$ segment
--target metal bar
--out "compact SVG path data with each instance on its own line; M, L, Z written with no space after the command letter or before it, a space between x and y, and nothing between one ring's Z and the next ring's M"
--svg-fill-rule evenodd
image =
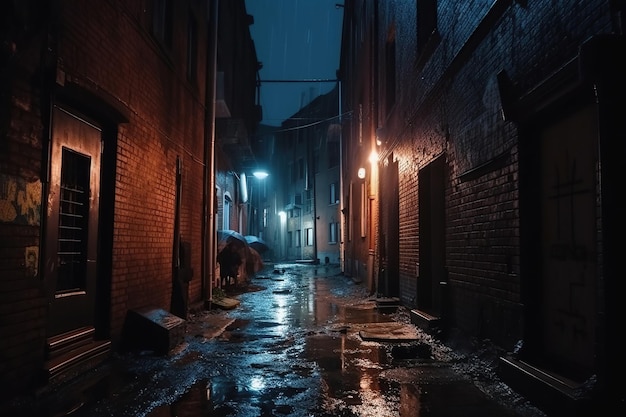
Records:
M311 82L322 82L335 83L339 80L335 79L269 79L267 80L258 80L259 83L290 83Z

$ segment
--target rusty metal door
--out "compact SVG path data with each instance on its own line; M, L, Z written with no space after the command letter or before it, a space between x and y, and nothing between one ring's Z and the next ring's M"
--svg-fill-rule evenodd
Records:
M66 109L56 106L53 112L50 160L50 180L48 197L45 242L45 260L44 277L49 298L48 336L55 335L94 324L96 292L98 224L102 132L98 127Z
M597 124L595 108L591 105L549 125L541 133L541 256L541 278L540 294L543 322L543 347L546 360L565 369L577 369L586 377L594 368L594 349L596 341L597 253L597 175Z

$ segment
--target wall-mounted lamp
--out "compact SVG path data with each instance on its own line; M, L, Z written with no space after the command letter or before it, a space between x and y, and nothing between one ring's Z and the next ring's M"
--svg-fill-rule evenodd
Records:
M240 180L239 181L241 201L243 203L247 203L248 201L248 193L247 178L245 173L240 173L242 174L236 177Z
M253 174L254 177L260 180L267 178L269 174L265 171L260 171L260 170L258 171L254 171Z
M374 149L370 154L369 158L369 162L372 164L376 164L378 161L378 154Z
M364 179L366 175L366 171L365 168L362 167L358 169L357 175L359 179Z

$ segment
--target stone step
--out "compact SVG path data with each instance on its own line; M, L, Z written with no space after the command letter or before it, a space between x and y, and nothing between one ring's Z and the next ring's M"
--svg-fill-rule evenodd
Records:
M72 330L68 332L53 336L47 339L46 349L47 357L49 360L85 345L90 344L93 340L95 332L94 327L88 326Z
M394 309L399 307L400 305L400 299L396 297L378 297L375 299L376 307L379 309Z
M416 309L411 309L410 314L411 322L416 326L425 331L429 333L435 332L440 326L441 322L440 318L432 315L420 310Z
M559 415L578 416L584 416L589 415L590 400L584 394L584 383L576 382L552 373L510 356L501 356L499 360L498 373L502 380L518 392L530 399L545 411Z
M94 367L106 359L110 353L111 343L109 340L101 341L94 341L92 340L86 343L82 342L74 347L59 354L55 355L46 361L44 368L47 377L49 381L57 378L72 371L77 371Z

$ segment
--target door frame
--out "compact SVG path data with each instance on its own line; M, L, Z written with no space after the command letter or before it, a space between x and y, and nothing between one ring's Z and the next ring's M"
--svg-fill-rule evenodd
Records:
M81 327L94 326L95 320L98 274L98 245L101 160L102 152L102 128L66 106L54 104L52 110L52 124L50 144L50 169L45 228L45 260L44 277L48 294L48 313L47 332L48 336L56 335ZM81 183L87 189L89 194L85 195L79 190L64 189L61 196L63 175L72 173L79 174L78 169L89 170L89 179ZM78 278L80 282L68 282L59 289L60 267L62 261L70 261L67 267L65 277ZM60 221L61 216L65 219L72 218L77 219L77 224L68 224L66 220ZM77 215L83 204L88 205L86 214ZM82 167L64 169L71 161ZM66 195L79 198L71 203ZM80 184L82 179L76 176L75 184ZM83 253L82 248L86 241L87 245ZM62 212L61 203L66 208Z

